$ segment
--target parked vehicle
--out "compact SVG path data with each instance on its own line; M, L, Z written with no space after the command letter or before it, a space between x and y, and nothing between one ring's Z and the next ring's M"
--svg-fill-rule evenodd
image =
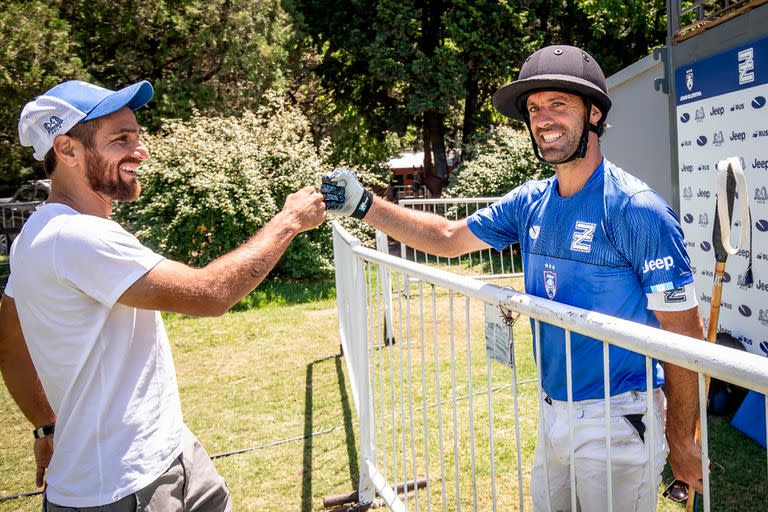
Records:
M0 198L0 255L8 255L11 243L20 230L26 220L41 202L45 201L49 195L51 186L50 179L29 181L21 185L11 197Z

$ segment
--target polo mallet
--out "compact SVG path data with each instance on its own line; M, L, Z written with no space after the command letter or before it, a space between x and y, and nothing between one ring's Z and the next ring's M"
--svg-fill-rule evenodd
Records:
M740 160L735 157L720 161L717 165L717 174L718 188L712 241L716 259L707 337L708 343L716 341L727 256L736 254L745 245L748 228L750 232L750 246L751 244L751 218L749 208L746 182ZM741 220L739 245L734 249L730 244L730 239L734 201L736 193L737 183L739 190ZM686 511L691 512L698 509L701 501L701 495L697 492L688 492ZM749 264L744 281L748 286L752 284L751 255L751 249ZM701 440L700 419L695 429L695 439L698 444ZM705 376L705 397L709 394L710 376Z

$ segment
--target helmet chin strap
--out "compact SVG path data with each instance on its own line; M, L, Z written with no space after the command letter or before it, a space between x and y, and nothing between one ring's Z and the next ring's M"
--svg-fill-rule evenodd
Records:
M597 126L589 122L592 105L591 100L584 98L586 109L585 121L578 147L568 158L554 162L547 161L541 155L532 130L529 115L526 109L522 109L526 126L528 129L532 144L534 153L537 159L542 162L556 165L570 162L578 158L584 158L586 154L587 150L589 136L589 132L592 131L598 134L598 136L602 135L603 130L602 125L602 117Z

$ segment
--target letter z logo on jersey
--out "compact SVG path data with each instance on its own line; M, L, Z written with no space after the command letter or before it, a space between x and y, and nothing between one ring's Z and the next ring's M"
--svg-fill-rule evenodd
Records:
M580 221L576 221L572 241L570 247L571 250L585 253L589 253L591 250L591 244L593 240L596 227L597 224Z

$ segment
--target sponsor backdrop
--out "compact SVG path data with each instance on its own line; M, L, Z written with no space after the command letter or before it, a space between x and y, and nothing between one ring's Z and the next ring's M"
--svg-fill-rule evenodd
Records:
M754 284L749 288L743 283L750 253L749 242L738 254L728 256L718 330L728 332L741 341L750 352L768 356L768 105L768 37L675 69L678 138L680 201L681 222L695 275L695 285L702 314L708 322L715 262L712 238L717 187L716 166L718 161L733 156L741 158L746 178L752 217L752 252ZM734 222L730 244L735 247L738 242L741 227ZM739 202L746 199L738 196L734 210L737 216Z

